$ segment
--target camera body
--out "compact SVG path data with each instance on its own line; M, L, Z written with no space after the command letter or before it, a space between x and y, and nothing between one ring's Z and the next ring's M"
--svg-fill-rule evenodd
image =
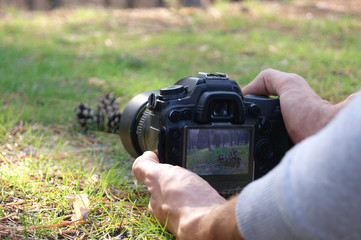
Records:
M252 95L243 96L240 88L236 82L223 73L210 74L200 72L197 76L184 78L175 83L175 85L163 88L158 91L145 92L137 96L128 104L123 113L120 126L120 133L123 145L134 158L149 150L157 153L161 162L184 167L198 174L206 180L220 193L224 195L231 195L237 193L250 182L264 175L275 166L276 166L284 155L293 145L287 134L283 121L279 103L279 99Z

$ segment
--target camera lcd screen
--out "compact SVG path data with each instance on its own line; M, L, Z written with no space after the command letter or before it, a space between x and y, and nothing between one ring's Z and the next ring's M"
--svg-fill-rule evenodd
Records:
M253 126L237 126L233 125L221 126L207 126L201 125L199 126L189 126L185 127L185 140L184 167L189 170L196 173L204 178L220 181L231 181L235 180L246 181L253 178L253 160L252 158Z

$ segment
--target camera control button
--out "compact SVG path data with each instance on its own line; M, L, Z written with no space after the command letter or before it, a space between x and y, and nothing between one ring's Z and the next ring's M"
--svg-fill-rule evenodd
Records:
M259 142L256 147L256 152L255 152L257 160L263 163L265 163L271 160L274 156L274 152L272 144L269 140L264 140L260 142Z
M175 130L171 133L173 138L175 139L179 139L181 136L181 134L179 130Z
M164 96L165 95L172 95L179 94L185 92L185 87L182 85L175 85L166 87L160 89L160 94Z
M155 94L153 93L151 93L148 98L148 102L147 107L149 110L154 110L156 107L156 98L157 98Z
M191 120L192 116L192 112L189 110L184 110L182 113L182 115L183 119L187 120Z
M174 122L176 122L180 120L181 118L181 113L177 111L171 111L169 115L169 119Z
M248 111L251 117L256 117L261 113L261 109L258 105L254 104L251 104L248 109Z
M257 121L257 130L258 134L260 134L262 136L268 135L270 132L271 128L271 124L268 118L264 117L259 117Z
M175 146L171 148L171 152L176 155L180 153L178 152L180 152L178 147Z
M273 110L272 113L271 118L274 119L282 119L282 114L280 106L276 106Z

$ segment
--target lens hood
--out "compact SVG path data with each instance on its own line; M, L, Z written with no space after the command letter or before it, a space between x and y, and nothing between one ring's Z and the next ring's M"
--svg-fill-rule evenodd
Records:
M143 152L138 141L137 131L136 130L139 122L143 114L147 107L149 95L153 93L158 94L160 91L148 91L137 95L128 103L123 112L119 127L119 132L122 143L127 152L133 157L135 158L141 155Z

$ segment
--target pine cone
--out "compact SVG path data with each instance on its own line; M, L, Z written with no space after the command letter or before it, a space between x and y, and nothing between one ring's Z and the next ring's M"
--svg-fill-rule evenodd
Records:
M119 105L116 101L116 97L113 94L109 93L105 95L105 97L100 99L99 102L96 114L91 107L89 107L83 103L80 103L78 107L75 109L78 123L83 128L102 130L105 130L109 132L115 133L118 131L121 114L119 110Z
M238 152L239 151L234 150L231 150L228 157L229 161L229 166L231 167L238 168L240 165L241 158Z
M121 116L121 113L118 111L117 111L109 114L107 119L109 120L107 121L108 127L108 131L111 132L116 133L118 131L119 127L120 120Z
M116 101L116 97L111 93L107 93L104 98L100 99L100 102L98 106L98 112L99 118L103 118L104 120L104 129L105 129L109 132L117 133L115 132L117 132L119 128L119 124L121 116L121 114L119 110L119 105Z
M80 103L78 107L75 109L77 118L77 120L80 126L83 127L92 125L94 122L94 117L95 117L93 109L90 107L89 107L83 103Z
M116 98L113 94L109 93L108 93L104 98L100 99L100 102L98 106L98 110L104 112L105 114L109 114L111 113L119 110L119 105L116 101Z
M222 154L221 153L218 157L218 160L221 164L226 166L228 162L228 159L226 155Z

